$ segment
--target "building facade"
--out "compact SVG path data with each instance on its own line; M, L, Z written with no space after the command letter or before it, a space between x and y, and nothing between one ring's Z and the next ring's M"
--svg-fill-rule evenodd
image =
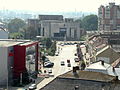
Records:
M24 84L29 82L30 77L37 76L38 66L38 42L29 41L25 40L16 40L0 39L0 86L9 85L18 85L16 84L24 83ZM34 58L28 58L30 55L34 55Z
M109 3L109 5L105 6L101 5L98 9L98 30L120 30L120 6L119 5L115 5L115 3Z
M50 38L58 40L79 40L81 35L83 31L80 27L80 23L74 21L73 18L66 18L64 19L62 15L39 15L39 18L35 20L36 19L29 19L28 22L28 26L30 26L34 27L34 28L37 32L37 36L42 36L46 38Z

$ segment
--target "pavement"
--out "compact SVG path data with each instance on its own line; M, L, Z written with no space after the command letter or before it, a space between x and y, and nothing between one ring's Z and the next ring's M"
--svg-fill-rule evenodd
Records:
M8 87L8 90L23 90L27 89L28 90L29 86L33 83L30 83L25 86L21 87ZM37 84L41 82L44 78L42 77L37 77L39 78L35 79L35 83ZM0 88L0 90L1 90L1 89Z

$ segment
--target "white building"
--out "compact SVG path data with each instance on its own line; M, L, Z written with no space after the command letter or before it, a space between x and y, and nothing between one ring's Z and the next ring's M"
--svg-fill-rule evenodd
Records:
M0 28L0 39L8 39L8 34L9 34L7 30L2 28Z
M118 76L119 81L120 79L120 68L113 67L112 65L108 64L103 61L99 61L99 62L92 63L92 64L85 68L85 71L100 72L102 72L102 73L114 76Z

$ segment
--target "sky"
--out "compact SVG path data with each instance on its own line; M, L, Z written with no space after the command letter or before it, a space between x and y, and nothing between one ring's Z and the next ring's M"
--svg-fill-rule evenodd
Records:
M15 10L28 10L33 11L48 12L96 12L98 11L98 7L101 5L108 5L109 2L115 2L117 6L118 5L120 4L120 0L0 0L0 9Z

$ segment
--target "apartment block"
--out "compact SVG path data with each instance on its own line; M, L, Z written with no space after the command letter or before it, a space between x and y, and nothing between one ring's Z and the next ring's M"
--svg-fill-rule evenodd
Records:
M120 30L120 6L119 5L115 5L115 3L109 3L109 5L105 6L101 5L98 9L98 30L104 30L102 31L109 30Z

